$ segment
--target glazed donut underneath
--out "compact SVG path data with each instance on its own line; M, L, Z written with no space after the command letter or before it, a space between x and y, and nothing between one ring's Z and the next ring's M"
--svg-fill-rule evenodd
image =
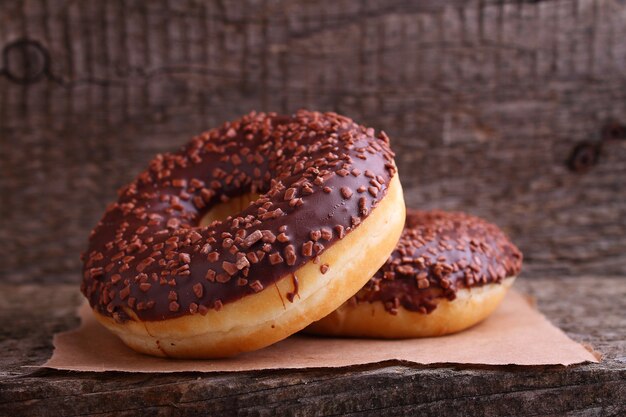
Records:
M455 300L442 299L438 300L437 308L428 314L411 311L404 308L399 308L394 316L389 313L381 302L367 303L345 303L339 308L323 319L312 324L306 329L307 333L331 336L365 337L394 339L439 336L454 333L468 328L480 322L489 316L498 306L515 280L513 276L505 280L500 284L490 284L480 287L458 290Z
M395 250L385 264L357 294L331 314L307 327L306 332L316 334L338 336L392 338L430 337L454 333L475 325L490 315L500 303L521 269L522 255L497 226L478 218L461 213L409 211L403 235Z

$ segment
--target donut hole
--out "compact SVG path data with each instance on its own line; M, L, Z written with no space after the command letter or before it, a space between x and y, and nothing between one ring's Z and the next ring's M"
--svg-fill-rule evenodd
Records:
M250 192L245 194L230 198L227 202L221 202L214 206L206 213L202 217L199 222L199 226L202 227L207 226L216 220L223 221L229 216L232 216L242 211L249 206L251 202L256 201L260 196L260 194Z

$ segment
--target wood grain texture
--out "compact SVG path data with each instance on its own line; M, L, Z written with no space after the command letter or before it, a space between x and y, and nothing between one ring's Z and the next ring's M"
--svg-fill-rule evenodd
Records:
M464 366L426 367L395 362L334 369L267 371L207 374L187 373L157 375L114 373L81 373L31 369L22 366L42 364L50 355L52 333L78 325L72 311L82 301L75 286L66 284L30 285L0 284L0 349L4 353L0 358L0 415L66 416L71 415L214 415L218 413L229 415L412 415L436 416L477 415L491 416L512 415L622 416L626 411L626 307L626 281L621 277L591 277L519 279L515 287L534 296L541 311L576 340L590 344L605 356L601 363L567 367L470 367Z
M78 255L85 247L87 235L120 185L132 179L156 152L178 148L194 134L253 109L289 112L301 107L338 111L391 134L409 206L420 208L462 209L500 224L525 253L527 275L626 274L626 140L604 141L598 164L584 173L570 172L565 163L579 142L600 143L602 127L611 120L626 125L626 2L613 0L594 0L525 2L493 1L321 0L316 2L271 0L221 1L122 1L6 0L0 3L0 244L0 279L10 282L76 282L80 268Z

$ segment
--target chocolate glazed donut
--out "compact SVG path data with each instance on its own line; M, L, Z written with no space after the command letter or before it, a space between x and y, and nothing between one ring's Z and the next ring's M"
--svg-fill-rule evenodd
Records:
M402 193L387 136L334 113L300 111L293 116L253 113L196 137L177 153L158 155L138 178L120 191L119 200L111 205L91 234L88 251L84 255L82 291L91 304L97 319L135 350L153 355L179 357L222 357L260 348L282 339L331 312L364 285L368 278L383 264L399 238L405 215ZM226 220L212 220L230 211Z
M522 255L498 227L483 220L460 212L424 211L408 210L404 232L396 248L386 262L359 292L332 314L308 327L307 332L319 334L367 337L398 338L436 336L460 331L479 322L488 316L499 304L521 269Z

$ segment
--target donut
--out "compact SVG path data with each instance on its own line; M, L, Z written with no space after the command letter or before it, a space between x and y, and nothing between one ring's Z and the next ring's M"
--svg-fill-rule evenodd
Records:
M305 332L322 335L381 338L408 338L438 336L457 332L477 324L491 314L500 303L521 269L523 255L498 227L479 218L459 212L427 211L408 210L405 227L397 247L385 263L373 276L361 290L334 312L309 326Z
M402 191L387 134L361 126L342 115L301 110L290 116L254 112L195 137L178 152L157 155L134 181L120 190L118 200L109 206L89 237L88 249L83 255L83 276L81 291L88 300L98 321L134 350L151 355L180 358L221 358L265 347L296 332L333 311L357 292L386 260L401 236L405 215Z

